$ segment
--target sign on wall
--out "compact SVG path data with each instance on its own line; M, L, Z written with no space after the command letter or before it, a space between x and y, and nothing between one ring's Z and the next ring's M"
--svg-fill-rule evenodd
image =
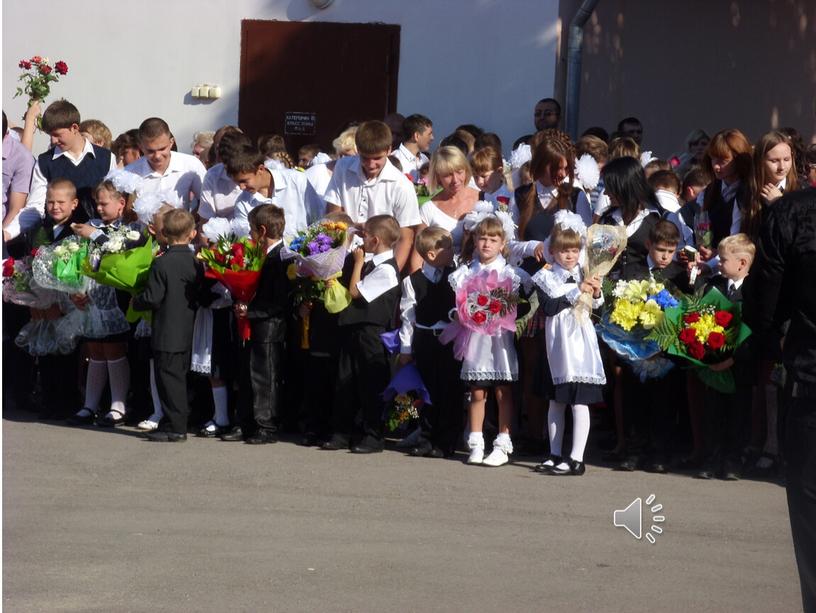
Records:
M314 136L316 133L317 112L295 112L289 111L285 113L284 134L289 135Z

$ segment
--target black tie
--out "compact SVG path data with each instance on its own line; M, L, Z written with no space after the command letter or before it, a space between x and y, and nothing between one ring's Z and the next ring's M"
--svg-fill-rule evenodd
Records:
M576 282L576 281L573 276L569 276L565 281L566 284L575 284Z
M373 260L369 260L371 261L366 262L363 267L361 273L361 278L366 276L367 275L371 272L372 272L375 267Z

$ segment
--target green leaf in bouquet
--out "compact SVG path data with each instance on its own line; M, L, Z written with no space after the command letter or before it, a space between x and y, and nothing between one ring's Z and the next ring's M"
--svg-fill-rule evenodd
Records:
M665 309L663 318L650 332L645 338L655 342L660 346L663 351L667 351L678 344L678 336L680 332L682 319L683 309L680 307L670 307Z

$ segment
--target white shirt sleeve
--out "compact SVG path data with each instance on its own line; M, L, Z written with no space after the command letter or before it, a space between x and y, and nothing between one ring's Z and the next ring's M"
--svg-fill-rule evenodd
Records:
M399 282L395 269L389 264L382 264L375 267L374 270L357 283L357 288L362 296L367 302L371 302L389 290L398 286Z
M339 172L340 169L336 166L329 183L323 198L327 207L330 205L334 205L344 209L344 204L341 200L340 190L338 176L343 171Z
M407 176L404 181L400 181L394 195L394 200L391 204L392 212L401 228L416 226L422 223L420 216L419 207L416 193Z
M5 229L12 240L21 234L35 227L40 224L45 215L45 202L47 187L47 181L42 172L37 161L33 169L30 190L24 207Z
M321 219L326 213L326 207L325 202L316 191L311 183L307 182L304 195L307 223L309 225Z
M193 171L195 175L192 179L190 185L190 190L191 194L190 201L190 211L195 211L198 209L203 185L203 181L206 174L206 169L202 163L197 158L193 158L195 161L193 165Z
M611 203L609 197L606 193L601 193L597 199L594 207L593 214L600 217L611 207Z
M512 240L508 242L508 261L514 265L529 257L534 257L536 249L542 242L537 240L523 241Z
M412 345L414 333L416 317L415 309L416 305L416 298L413 286L410 277L406 277L403 281L402 295L400 300L401 324L399 333L400 343L400 354L412 354Z
M110 161L111 159L109 171L110 172L114 171L118 169L117 159L115 154L112 151L111 154Z
M252 207L248 199L240 199L240 196L238 201L237 201L233 210L233 219L248 222L248 214Z
M202 185L198 214L202 219L207 220L216 215L214 201L215 195L213 175L211 173L207 173L204 178Z

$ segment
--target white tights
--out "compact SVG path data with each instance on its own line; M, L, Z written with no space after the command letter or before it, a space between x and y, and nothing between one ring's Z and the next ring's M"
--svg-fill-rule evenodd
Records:
M573 425L572 448L570 458L577 461L582 462L590 427L589 409L587 405L572 405ZM551 455L561 456L564 427L566 404L550 400L548 414L548 434L550 443Z

